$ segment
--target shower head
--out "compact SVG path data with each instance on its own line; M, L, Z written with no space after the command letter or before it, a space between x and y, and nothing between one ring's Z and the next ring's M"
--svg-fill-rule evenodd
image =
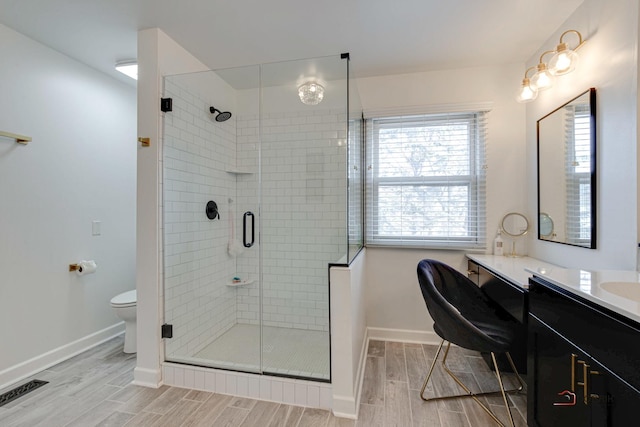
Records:
M211 105L210 110L211 114L216 114L217 111L217 114L215 118L216 122L223 122L231 118L232 114L229 112L222 112L212 106Z

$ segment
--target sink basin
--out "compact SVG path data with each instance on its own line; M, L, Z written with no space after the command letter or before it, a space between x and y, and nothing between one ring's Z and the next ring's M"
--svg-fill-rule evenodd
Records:
M618 296L640 302L640 282L605 282L600 284L600 288L606 291L614 294Z

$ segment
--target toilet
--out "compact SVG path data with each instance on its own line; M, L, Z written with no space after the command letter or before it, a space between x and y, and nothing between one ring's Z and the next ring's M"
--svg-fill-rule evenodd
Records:
M136 315L137 297L136 290L132 290L120 294L111 299L111 306L117 316L125 322L125 330L124 353L136 353Z

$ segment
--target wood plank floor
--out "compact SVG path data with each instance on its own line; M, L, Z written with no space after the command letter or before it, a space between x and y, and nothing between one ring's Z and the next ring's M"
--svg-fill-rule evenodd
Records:
M424 403L419 396L419 390L436 350L436 346L380 341L371 341L368 350L359 417L357 421L334 417L329 411L306 408L206 392L164 386L156 390L132 385L135 356L122 353L123 339L118 337L75 357L37 374L33 378L49 381L46 385L0 408L0 426L51 427L62 426L77 427L161 426L174 427L215 426L332 427L363 426L492 427L497 425L476 403L467 398ZM480 391L494 386L495 377L478 354L460 348L452 348L448 362L459 377ZM459 388L438 366L434 372L434 383L428 390L431 395L450 392L459 393ZM512 411L518 427L526 426L526 395L511 396ZM508 419L500 397L483 398L503 421Z

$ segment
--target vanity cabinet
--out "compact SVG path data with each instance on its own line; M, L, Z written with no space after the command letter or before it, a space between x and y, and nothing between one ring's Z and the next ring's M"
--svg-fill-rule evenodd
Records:
M528 426L551 427L622 426L637 425L640 412L640 325L632 321L534 276L530 281L529 294L529 351L528 364L529 372L528 395Z
M501 306L519 322L520 326L520 330L513 348L510 353L519 373L523 374L527 374L527 320L528 304L527 291L521 287L502 278L472 260L468 260L468 277L477 285L493 300ZM499 368L510 372L511 368L506 360L506 357L499 357ZM493 366L489 355L485 358L490 366Z

